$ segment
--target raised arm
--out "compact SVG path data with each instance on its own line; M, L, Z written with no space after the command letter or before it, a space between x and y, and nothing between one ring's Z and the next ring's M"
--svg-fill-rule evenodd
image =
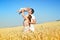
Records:
M28 19L27 18L24 14L24 10L22 10L22 13L21 13L24 19Z

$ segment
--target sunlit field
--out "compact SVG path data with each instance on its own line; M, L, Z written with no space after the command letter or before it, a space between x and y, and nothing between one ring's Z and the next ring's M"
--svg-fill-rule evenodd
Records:
M36 24L35 27L35 31L33 32L23 32L23 27L21 26L14 27L6 28L0 28L0 40L60 40L60 21L55 21L57 22L49 22L40 24Z

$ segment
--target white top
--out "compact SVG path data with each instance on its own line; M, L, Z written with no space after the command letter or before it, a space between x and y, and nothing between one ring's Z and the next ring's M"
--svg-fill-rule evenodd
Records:
M30 15L33 17L31 18L35 20L35 16L34 15Z

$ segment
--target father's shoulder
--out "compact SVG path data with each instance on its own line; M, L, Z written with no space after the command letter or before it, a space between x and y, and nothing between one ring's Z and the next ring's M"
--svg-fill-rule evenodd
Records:
M30 16L34 17L36 16L32 15Z
M34 18L35 20L35 16L33 15L31 15L33 20Z

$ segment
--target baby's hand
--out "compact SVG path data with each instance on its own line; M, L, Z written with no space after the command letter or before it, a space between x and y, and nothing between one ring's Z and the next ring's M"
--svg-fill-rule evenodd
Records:
M25 12L24 8L22 11L21 9L21 13L24 13Z

